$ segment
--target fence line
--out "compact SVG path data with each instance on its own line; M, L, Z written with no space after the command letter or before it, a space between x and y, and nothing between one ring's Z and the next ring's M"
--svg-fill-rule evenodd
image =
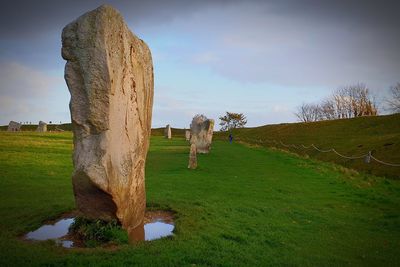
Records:
M384 162L376 158L371 155L370 154L370 158L371 158L377 162L382 164L395 167L399 167L400 165L400 164L397 164Z
M332 152L341 157L347 159L351 159L351 160L364 158L366 163L369 163L371 158L372 159L381 164L394 167L400 167L400 164L391 163L385 162L374 157L370 150L368 153L358 156L347 156L340 153L333 148L326 150L321 149L312 144L310 146L306 146L303 144L297 146L294 144L285 144L281 141L271 140L251 139L247 139L250 141L261 143L266 143L264 142L279 144L287 148L294 147L292 148L298 149L302 149L300 148L307 149L312 148L322 153L327 153Z
M327 153L333 151L333 149L323 150L318 148L313 144L311 144L312 147L318 151L323 153Z

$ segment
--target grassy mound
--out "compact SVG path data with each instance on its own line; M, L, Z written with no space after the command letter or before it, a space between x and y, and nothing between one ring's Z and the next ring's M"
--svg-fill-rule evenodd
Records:
M72 124L70 123L67 123L63 124L58 124L60 125L52 124L48 124L47 127L48 131L53 131L60 130L60 129L64 131L72 131ZM185 129L175 128L171 128L172 137L184 137L185 135ZM33 124L29 125L23 124L21 127L21 131L34 131L36 130L38 126L37 124ZM151 132L151 135L156 136L164 136L164 132L165 128L161 127L162 128L153 128ZM3 125L1 126L0 127L0 131L7 131L8 125Z
M400 179L400 167L387 166L376 162L372 159L369 164L365 162L365 158L355 159L345 159L332 152L326 153L322 153L312 148L305 149L302 145L308 147L312 144L323 150L327 150L333 148L338 152L346 156L354 156L363 155L371 151L373 156L385 162L400 164L400 114L371 117L363 117L351 119L305 123L299 123L268 125L260 127L239 129L234 131L234 138L238 140L263 146L284 149L302 155L307 155L313 158L325 161L334 162L343 166L361 171L366 173ZM227 133L218 133L216 137L227 139ZM286 145L296 145L291 147L284 147L279 141Z
M72 124L70 123L65 123L63 124L48 124L47 126L47 130L50 131L61 131L59 130L66 131L72 131ZM23 124L21 127L21 131L36 131L36 130L38 126L37 124ZM1 126L0 127L0 131L7 131L8 125L3 125Z
M400 242L400 182L347 170L340 166L304 158L274 150L220 141L214 142L211 153L198 158L199 168L193 171L187 169L189 147L186 141L176 138L169 140L159 137L152 137L146 168L146 186L148 206L159 209L171 209L175 211L175 233L173 237L133 245L123 244L116 249L99 248L70 250L56 247L50 242L27 243L17 238L25 232L37 229L42 222L73 209L74 205L71 181L71 167L72 133L11 133L1 132L0 137L0 217L0 266L195 266L267 266L271 265L330 266L400 266L400 256L398 249Z

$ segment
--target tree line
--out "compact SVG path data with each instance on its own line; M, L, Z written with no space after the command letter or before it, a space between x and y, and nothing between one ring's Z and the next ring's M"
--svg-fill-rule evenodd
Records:
M294 113L301 122L308 122L325 120L344 119L365 116L374 116L378 115L378 110L376 101L365 84L361 83L340 88L334 91L331 96L323 100L319 103L304 103L298 107L297 112ZM226 114L219 117L220 121L221 131L230 131L236 128L243 128L247 123L247 117L242 113L226 112ZM400 83L398 83L390 88L390 96L384 100L386 105L385 110L392 113L400 113Z
M369 89L365 84L359 83L359 84L343 87L334 91L331 96L323 100L319 103L304 103L298 107L295 114L300 121L307 122L326 120L342 119L366 116L374 116L378 115L378 110L376 100L371 94ZM386 109L394 113L400 112L400 82L397 85L391 88L391 97L385 100L387 108Z

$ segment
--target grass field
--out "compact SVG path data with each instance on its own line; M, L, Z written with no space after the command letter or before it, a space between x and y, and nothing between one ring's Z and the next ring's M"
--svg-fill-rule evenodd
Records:
M336 165L303 158L279 151L220 141L214 142L211 153L198 157L199 169L192 171L187 169L188 155L188 144L182 139L165 140L161 137L152 137L146 169L147 206L172 209L177 212L175 237L134 245L123 245L118 250L94 249L83 249L69 250L56 247L50 242L28 244L18 238L21 234L39 227L42 222L74 208L71 180L72 133L68 132L62 133L0 133L0 266L60 265L65 266L124 266L128 265L151 266L270 266L285 265L316 266L400 266L400 181L360 174Z
M174 137L182 137L182 139L185 135L185 129L176 128L172 128L171 126L171 136ZM165 128L152 128L151 132L152 136L164 136L164 134Z
M304 149L301 145L308 147L312 144L323 150L334 148L340 153L349 156L354 156L363 155L371 151L372 155L385 162L400 164L400 114L392 114L394 115L363 117L349 119L303 123L291 123L261 126L261 127L238 129L234 131L234 137L243 141L268 147L275 147L281 149L289 150L300 155L306 155L321 160L331 162L366 173L381 176L385 176L394 179L400 179L400 167L394 167L383 165L372 160L367 165L364 158L356 159L348 159L342 158L332 152L326 153L319 152L312 148ZM222 137L227 139L227 133L217 133L216 137ZM280 141L287 145L294 145L299 148L291 147L287 148L279 143ZM274 139L279 144L273 143Z
M72 124L70 123L66 123L62 124L48 124L47 126L47 130L50 131L56 131L62 129L60 130L68 131L72 131ZM38 125L36 124L24 124L22 125L21 126L21 131L34 131L37 129ZM0 131L7 131L8 125L3 125L1 126L0 127Z
M342 166L366 173L379 176L384 176L393 179L400 179L400 167L387 166L372 160L367 165L365 158L353 159L349 159L343 158L332 152L322 153L309 146L312 144L323 150L333 149L346 156L355 156L364 155L371 151L373 156L385 162L391 163L400 164L400 114L391 114L393 115L357 117L357 118L305 123L286 123L249 128L237 129L233 131L235 140L266 147L275 148L291 151L296 154L342 165ZM71 131L72 127L70 123L59 125L48 125L48 130L53 132L57 127L67 131ZM172 137L184 137L185 133L185 129L172 128ZM214 132L214 139L227 140L229 132ZM156 128L152 129L152 136L164 136L164 128ZM38 125L22 125L21 131L34 131ZM0 126L1 131L7 130L8 125ZM289 145L293 145L296 147L287 147L278 142ZM306 150L302 145L309 147Z

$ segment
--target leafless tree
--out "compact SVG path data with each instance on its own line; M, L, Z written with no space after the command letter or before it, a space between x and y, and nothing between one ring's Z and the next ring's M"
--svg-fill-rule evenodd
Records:
M348 87L348 94L350 98L351 103L351 107L352 117L368 116L372 116L377 115L377 109L376 104L371 95L368 88L363 84L359 84L352 86Z
M328 98L329 99L325 99L320 106L321 118L323 120L329 120L336 119L336 116L335 103L332 99Z
M297 112L295 112L295 115L298 117L299 121L306 122L311 122L321 120L321 108L319 105L313 104L309 104L303 103L300 107L299 105Z
M346 87L342 88L338 89L334 92L332 96L332 100L334 104L335 115L335 119L351 118L351 102L347 94L348 91Z
M386 99L386 101L385 101L388 107L387 109L393 113L400 113L400 83L397 83L396 86L391 87L390 90L391 95L390 98Z
M300 106L295 114L300 121L306 122L324 120L341 119L365 116L373 116L378 114L377 104L366 85L360 83L355 85L348 86L337 89L332 95L332 96L322 101L321 104L303 104ZM394 89L398 94L396 95L400 95L400 89ZM398 87L400 88L400 83Z
M365 116L373 116L378 114L377 105L369 90L365 84L360 83L360 84L353 85L340 88L333 93L331 100L333 103L335 112L334 118L339 119L356 117Z

